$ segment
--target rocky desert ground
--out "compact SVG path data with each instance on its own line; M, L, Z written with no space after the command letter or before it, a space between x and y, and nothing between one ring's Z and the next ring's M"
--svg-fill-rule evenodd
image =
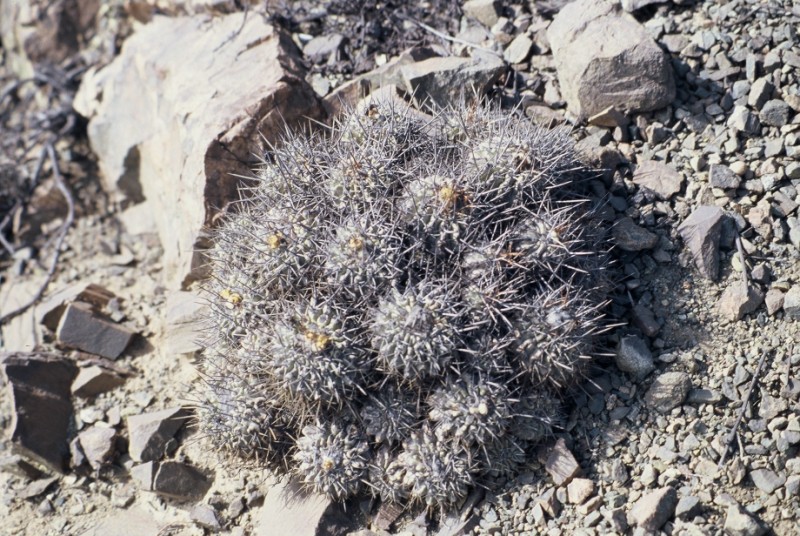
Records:
M607 534L790 535L800 533L800 193L800 54L798 44L799 5L787 0L456 1L303 0L286 2L230 0L0 0L0 348L3 358L0 403L0 533L12 535L452 535ZM492 105L546 128L567 126L585 165L598 171L589 184L592 202L607 226L615 284L606 313L610 325L585 380L563 400L563 419L552 437L531 449L517 477L475 490L449 511L388 505L366 495L341 504L302 490L258 465L216 453L192 422L206 304L198 295L205 279L202 251L209 247L213 229L283 129L330 121L371 93L421 108L454 106L466 95L482 106Z

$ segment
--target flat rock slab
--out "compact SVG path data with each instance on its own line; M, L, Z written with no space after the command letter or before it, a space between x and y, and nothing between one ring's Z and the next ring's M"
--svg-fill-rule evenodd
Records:
M153 479L153 491L164 496L180 500L192 499L197 500L202 499L212 484L199 470L187 464L173 461L160 463Z
M505 63L499 58L495 59L490 57L478 60L453 56L449 57L437 57L401 66L401 74L408 92L421 104L430 103L440 106L446 106L463 97L468 98L483 95L505 69Z
M702 275L711 280L717 280L719 276L719 246L724 212L721 208L714 206L700 206L694 210L690 216L678 227L678 231L690 251L695 264Z
M92 397L104 392L109 391L123 384L125 380L114 372L101 366L93 365L80 368L77 376L73 382L71 388L74 395L82 397Z
M665 487L644 495L634 504L629 514L629 521L648 532L653 532L659 529L673 516L678 500L677 493L673 487Z
M192 354L202 348L201 342L208 305L204 300L192 292L177 291L167 296L166 303L166 324L164 344L166 354Z
M175 407L169 409L127 417L127 423L129 434L129 453L133 460L138 462L157 461L164 455L168 443L185 423L189 414L183 407Z
M111 300L115 298L115 294L101 286L90 283L78 283L64 288L46 297L36 308L37 321L54 333L68 304L77 301L89 304L95 312L101 311Z
M671 166L662 162L652 160L648 160L638 164L632 178L633 182L641 188L654 192L657 198L663 200L669 200L674 194L679 193L682 187L684 180L681 174Z
M666 372L656 378L645 395L644 399L647 406L661 413L667 413L685 401L691 388L691 378L686 372Z
M594 116L610 106L626 112L641 112L659 109L669 104L675 98L676 88L670 60L637 20L621 10L618 4L607 0L577 0L566 5L559 12L548 29L547 34L554 58L562 93L571 112L580 117Z
M67 347L76 348L85 352L112 359L118 358L129 344L134 335L133 331L99 316L94 313L89 305L78 301L67 306L56 331L58 341Z
M10 442L13 451L44 465L54 471L64 473L69 455L68 430L71 423L73 411L70 392L70 386L77 373L77 368L73 362L54 354L32 353L0 353L0 361L3 372L8 381L13 407Z
M99 162L106 188L117 198L150 204L164 251L165 276L174 289L182 280L202 275L204 239L200 232L227 203L238 199L239 176L251 176L265 142L277 143L285 127L324 117L323 106L311 87L305 82L301 54L288 35L267 24L266 18L239 13L213 17L203 15L179 17L156 16L125 41L120 54L107 67L86 74L73 104L77 111L89 119L88 137Z
M323 495L305 492L294 479L281 481L270 487L267 493L259 522L254 531L255 536L313 536L334 533L331 527L351 527L342 531L341 535L358 529L358 521L352 511L345 512L340 505L334 503Z

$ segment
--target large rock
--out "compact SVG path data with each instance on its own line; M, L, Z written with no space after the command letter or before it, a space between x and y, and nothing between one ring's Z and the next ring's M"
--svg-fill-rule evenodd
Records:
M73 362L53 354L31 353L8 353L0 355L2 370L8 382L13 408L10 436L11 447L13 451L47 467L53 471L64 472L69 454L68 432L72 422L73 409L70 396L70 386L77 373L77 368Z
M505 63L499 58L488 56L475 59L451 56L447 57L436 57L401 66L401 73L407 90L420 105L431 104L444 107L463 97L469 98L482 95L489 89L494 82L505 70Z
M659 109L667 105L674 99L676 90L672 68L668 57L653 40L644 27L628 14L621 11L619 5L608 0L578 0L565 6L554 19L547 33L554 57L562 93L574 115L586 117L592 116L611 106L630 112L639 112Z
M287 123L290 127L325 114L312 88L304 81L299 52L289 37L266 23L265 18L238 13L219 17L200 16L176 18L156 17L126 41L119 56L103 70L88 72L75 99L74 108L90 119L88 133L107 187L117 197L133 202L149 201L164 251L164 267L169 283L188 282L199 274L203 261L202 248L207 245L200 232L231 200L238 199L239 175L249 176L267 142L277 142Z

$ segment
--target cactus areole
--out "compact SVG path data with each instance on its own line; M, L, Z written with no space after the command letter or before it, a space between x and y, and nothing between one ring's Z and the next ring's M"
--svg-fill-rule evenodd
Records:
M215 233L215 245L209 255L212 275L204 288L210 304L208 339L201 367L198 418L204 436L218 448L296 476L309 487L338 501L363 491L393 501L447 508L458 504L473 485L489 486L520 471L532 446L548 436L559 422L560 398L579 380L594 351L597 335L606 329L603 234L579 185L589 174L576 160L571 139L564 129L546 130L498 110L462 106L427 116L396 105L374 102L354 110L322 134L291 134L267 155L256 179Z

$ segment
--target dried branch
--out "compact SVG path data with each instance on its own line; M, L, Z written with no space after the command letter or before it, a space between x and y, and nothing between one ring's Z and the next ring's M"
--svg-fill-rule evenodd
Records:
M752 394L760 376L760 373L766 360L767 352L764 352L753 375L748 391L743 401L736 421L728 436L725 441L725 449L719 461L718 467L722 467L727 457L728 452L733 441L737 435L737 431L740 425Z
M21 314L40 300L47 288L55 272L58 262L64 241L69 229L74 222L75 211L74 200L59 170L56 152L52 141L47 141L45 147L47 153L52 165L56 186L62 194L66 201L68 206L68 211L67 216L60 229L55 245L55 249L45 280L31 300L18 308L0 317L0 324L1 324Z

